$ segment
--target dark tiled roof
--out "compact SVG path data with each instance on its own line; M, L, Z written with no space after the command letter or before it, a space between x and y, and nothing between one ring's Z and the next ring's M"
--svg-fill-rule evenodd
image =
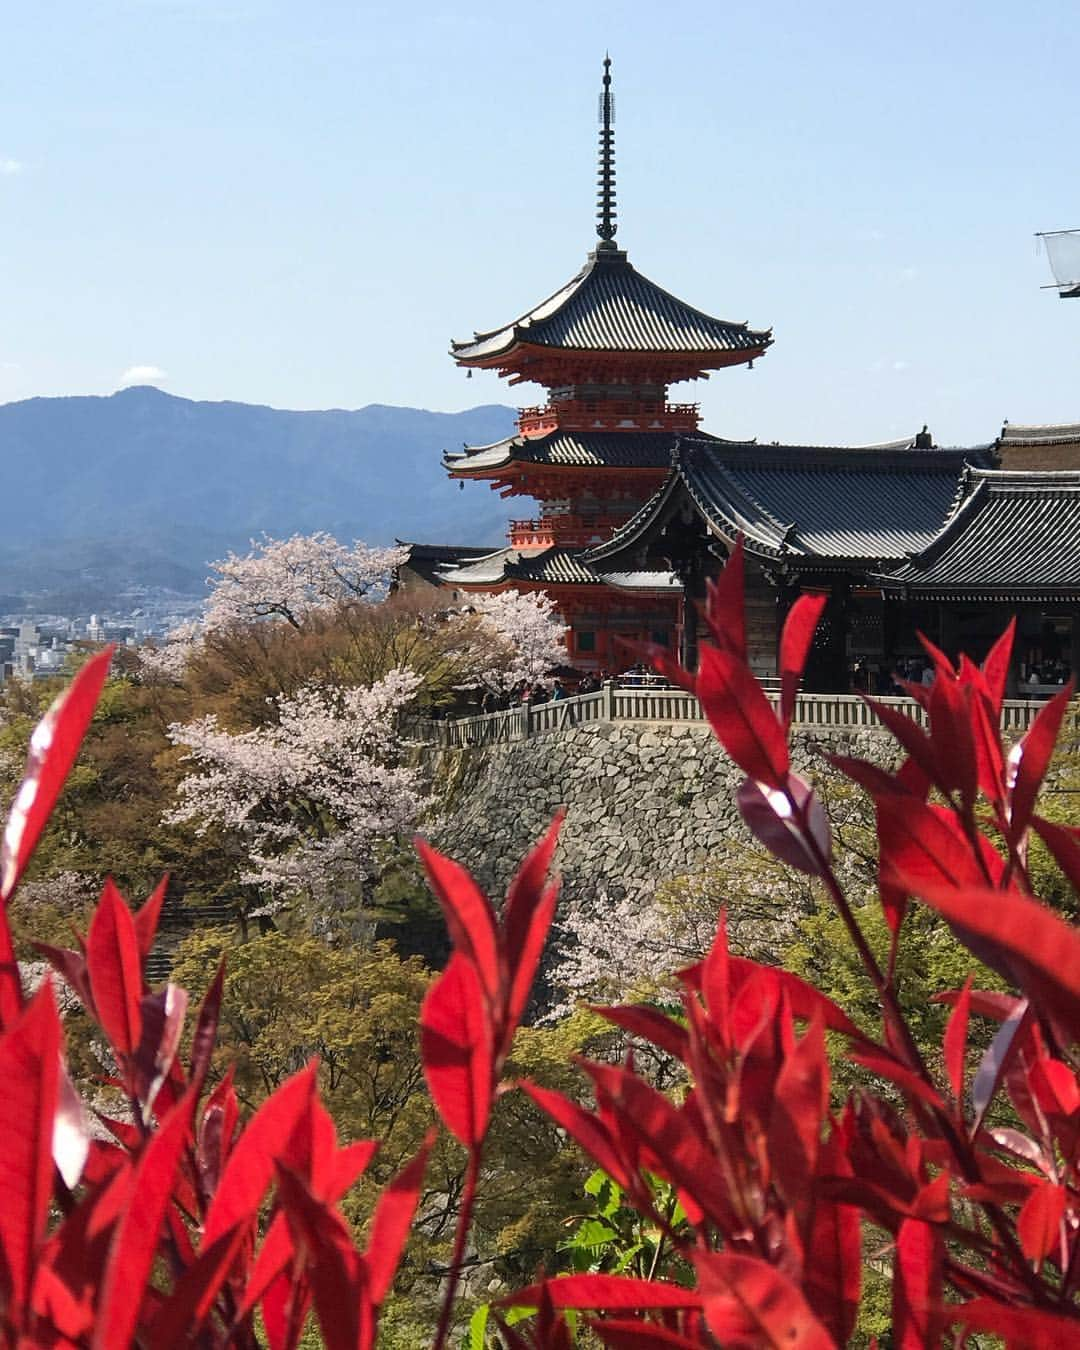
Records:
M1026 425L1005 423L996 445L999 466L1006 470L1055 471L1080 470L1080 424Z
M443 462L449 471L464 473L486 471L517 462L566 466L594 467L668 468L678 437L674 432L576 432L556 431L540 437L514 436L489 446L468 448L461 452L446 452Z
M430 582L435 583L440 579L438 575L440 569L446 566L485 556L492 552L491 546L437 545L400 540L395 540L399 545L407 549L408 553L402 567Z
M943 597L969 598L989 594L999 601L1080 596L1080 473L1027 473L975 470L970 475L968 495L935 541L885 579L889 584Z
M583 550L553 547L541 553L528 557L521 557L518 562L507 566L507 580L526 580L534 582L571 584L600 584L600 578L579 560Z
M471 585L488 586L514 581L550 584L600 584L600 578L579 561L580 549L568 549L555 546L538 553L525 553L509 547L495 551L471 563L443 570L439 579L445 584L467 586Z
M988 450L911 449L894 445L885 449L684 442L671 476L657 494L608 542L589 551L589 564L612 559L644 538L674 492L685 491L714 532L722 535L743 534L751 551L807 562L897 560L926 546L940 531L958 502L966 462L987 463Z
M504 547L487 553L481 557L473 560L463 560L459 565L449 564L440 569L438 579L446 585L496 584L504 580L507 561L516 560L517 551L508 547Z
M1012 424L1005 422L998 443L1004 445L1049 445L1080 442L1080 424Z
M621 250L597 250L569 283L545 301L506 327L476 335L472 341L451 344L451 354L460 361L474 361L503 354L519 342L575 351L660 352L682 353L737 352L755 353L772 342L770 331L753 331L745 324L719 320L687 305L637 272Z

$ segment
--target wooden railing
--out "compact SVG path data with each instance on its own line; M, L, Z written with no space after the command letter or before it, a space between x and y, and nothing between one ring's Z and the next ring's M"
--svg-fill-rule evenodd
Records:
M416 721L408 729L417 740L446 747L462 748L520 741L566 730L592 722L690 723L703 721L702 709L694 696L678 689L620 687L608 684L601 691L531 706L517 706L508 710L442 721ZM826 732L877 728L881 725L872 709L858 695L830 694L800 694L796 699L793 722L794 727ZM1013 733L1026 731L1045 700L1005 700L1002 710L1002 730ZM925 712L912 700L901 697L882 697L876 701L896 708L925 723ZM770 691L767 695L775 705L779 697Z
M536 436L556 429L571 430L663 429L692 431L697 429L699 422L699 404L649 403L637 400L568 400L518 409L518 428L525 436Z

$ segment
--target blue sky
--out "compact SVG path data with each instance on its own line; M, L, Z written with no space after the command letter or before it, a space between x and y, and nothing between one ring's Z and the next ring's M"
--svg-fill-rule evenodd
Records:
M1032 232L1080 223L1076 170L1080 13L1074 3L768 3L463 4L242 0L44 0L8 7L0 53L0 402L42 394L108 393L140 366L174 394L303 408L392 403L451 410L482 402L530 400L488 375L468 381L444 353L448 340L505 322L571 277L592 245L597 88L604 49L612 50L617 104L620 242L650 278L713 314L775 328L776 346L752 371L728 371L677 393L702 400L707 428L721 435L853 444L909 433L927 420L942 444L990 440L1003 421L1080 420L1080 308L1038 288L1051 279Z

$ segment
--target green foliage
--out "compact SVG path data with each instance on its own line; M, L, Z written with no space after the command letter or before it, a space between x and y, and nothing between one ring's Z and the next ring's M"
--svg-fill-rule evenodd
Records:
M423 1089L416 1031L419 1007L431 977L418 958L401 959L386 941L367 948L335 947L309 936L271 932L237 943L230 929L214 928L193 932L180 946L171 978L199 997L211 981L222 958L227 958L218 1064L233 1063L237 1093L244 1104L254 1107L314 1055L320 1060L320 1088L343 1136L353 1138L378 1137L384 1141L374 1173L392 1174L416 1148L432 1117Z
M693 1284L692 1269L673 1251L670 1234L680 1237L688 1231L687 1218L670 1183L652 1178L653 1203L656 1213L663 1218L670 1232L666 1234L659 1224L624 1203L621 1188L601 1170L595 1170L586 1180L583 1187L588 1206L570 1236L560 1247L573 1271L629 1275L638 1278L662 1278L686 1285Z

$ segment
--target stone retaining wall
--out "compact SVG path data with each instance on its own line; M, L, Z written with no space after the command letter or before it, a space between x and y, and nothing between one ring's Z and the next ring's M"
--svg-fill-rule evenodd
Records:
M704 725L691 723L643 724L596 722L525 741L474 748L433 750L426 752L443 811L429 829L435 843L470 868L492 895L500 898L520 858L546 827L559 805L568 812L558 859L568 903L588 902L600 893L648 903L658 882L700 869L710 853L736 833L746 837L733 797L742 777ZM826 749L891 763L895 754L893 739L878 729L796 734L793 739L793 767L818 781L827 768L822 755Z

